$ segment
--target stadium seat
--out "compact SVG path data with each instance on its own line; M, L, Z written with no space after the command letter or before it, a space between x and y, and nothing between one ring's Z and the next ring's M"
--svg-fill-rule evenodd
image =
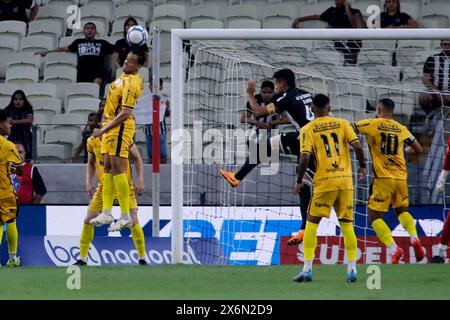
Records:
M288 4L280 4L276 5L271 5L264 8L263 19L263 28L291 28L292 22L297 16L296 12L296 8L292 5Z
M2 109L9 105L10 101L11 101L11 97L1 96L0 97L0 108L2 108Z
M65 106L67 106L69 101L74 98L88 97L93 98L97 98L99 97L100 87L98 84L94 83L81 83L75 82L77 83L72 83L67 85L65 89Z
M150 18L149 11L149 5L139 4L128 4L124 5L121 5L116 8L115 19L116 24L119 20L123 30L123 24L125 20L129 17L133 17L137 20L139 24L145 27L146 23Z
M4 34L0 35L0 42L1 44L0 49L0 53L4 53L9 54L18 51L20 43L20 39L19 38L12 35L9 35Z
M82 97L84 98L71 98L66 106L66 113L71 114L77 114L82 115L87 119L88 115L93 112L95 113L98 112L100 99L96 98L86 97Z
M224 28L224 24L223 21L219 20L207 19L202 20L198 19L191 23L190 28L193 29L200 29L219 28Z
M68 66L57 66L44 70L44 82L48 83L52 83L58 86L57 97L60 98L64 98L65 89L66 85L71 83L76 82L77 76L77 72L76 68Z
M24 85L23 89L28 98L36 97L40 97L40 98L44 97L53 98L57 97L57 88L56 84L39 82L40 83L35 83Z
M398 67L383 65L369 65L364 68L365 72L367 78L370 79L376 83L381 83L389 81L398 82L400 81L400 73L401 69L402 68Z
M154 27L158 27L162 31L170 32L171 29L182 29L183 27L183 23L179 21L165 20L156 20L158 21L153 21L150 25L149 29L150 31L153 30Z
M228 28L240 28L257 29L261 28L261 21L252 19L248 19L244 18L245 19L235 19L231 20L228 24Z
M6 84L8 83L0 83L0 97L6 97L10 98L13 93L17 90L19 89L19 85L12 83ZM1 105L0 108L2 108Z
M21 39L21 43L20 50L23 52L31 52L46 51L51 50L55 48L55 42L56 44L54 37L49 35L35 35L31 36L25 37Z
M57 114L61 114L61 100L57 98L41 97L30 97L29 101L33 108L34 113L38 111L42 114L46 115L50 118ZM51 122L46 123L51 125Z
M6 83L14 83L19 85L23 85L31 83L38 82L39 78L39 69L35 67L31 66L15 66L7 68L6 73Z
M36 140L38 145L43 144L44 142L44 138L46 131L50 130L51 126L51 117L50 117L46 114L39 111L34 111L33 118L33 124L36 128L32 131L36 134Z
M413 87L423 87L422 79L423 73L423 69L422 68L414 67L407 67L402 69L403 80L402 78L403 83L411 85Z
M424 50L431 49L432 47L432 40L419 40L415 39L413 40L398 40L398 48L415 48Z
M39 55L35 55L34 53L26 52L19 52L9 56L7 60L7 65L8 67L19 66L32 66L38 68L40 68L41 64L41 56Z
M37 149L37 153L38 159L46 161L51 160L66 160L71 158L72 153L69 147L61 144L38 144Z
M64 34L65 26L61 21L56 19L51 20L37 20L29 22L28 32L28 36L37 35L52 35L55 39L56 44L60 37Z
M301 26L304 29L324 29L328 27L328 25L326 22L318 20L314 20L316 21L307 21L302 23Z
M227 25L234 20L238 19L240 20L245 18L246 19L252 19L256 20L258 19L258 15L257 8L253 5L230 5L232 6L228 6L225 10L225 22Z
M77 114L56 114L52 119L53 130L64 130L71 131L77 134L77 135L81 135L82 130L84 129L87 123L87 117Z
M360 66L375 65L391 65L392 63L392 52L388 50L376 49L362 49L358 56L358 63Z
M6 35L11 36L15 36L18 40L26 35L26 30L27 26L25 22L13 20L7 20L5 21L0 21L0 36Z
M38 13L36 17L36 20L48 20L52 19L61 21L61 22L65 28L66 22L66 18L68 15L66 11L67 11L67 6L63 5L58 5L58 3L56 3L52 5L40 6L39 9Z
M215 5L209 5L205 4L205 5L190 6L188 9L187 17L188 25L191 29L192 27L192 23L199 20L203 21L204 20L222 20L223 16L222 12L220 7Z
M153 10L153 20L151 21L155 22L160 20L164 20L164 21L168 20L177 21L182 23L186 20L187 14L187 10L185 6L183 5L171 4L167 4L165 5L159 5L154 7Z
M419 21L419 25L422 27L427 28L448 28L449 26L449 19L447 16L443 16L434 15L430 16L426 16L422 17Z
M82 22L82 26L84 25L83 21L90 21L95 23L96 25L98 21L102 22L106 25L113 20L113 10L112 3L107 1L97 2L97 3L81 7L80 13Z
M82 37L82 35L77 35L79 36L69 36L60 38L59 43L59 47L64 47L68 46L74 41Z
M310 64L314 64L318 62L324 64L330 64L338 66L342 66L343 64L343 54L340 53L334 49L321 48L313 51L309 54L308 59L308 63Z
M423 5L422 0L407 0L409 1L405 1L401 2L401 11L406 13L410 15L411 17L417 21L422 15L422 11Z
M64 52L50 52L52 53L48 53L45 57L44 69L46 69L57 66L69 66L76 67L77 63L77 58L76 54L72 53Z

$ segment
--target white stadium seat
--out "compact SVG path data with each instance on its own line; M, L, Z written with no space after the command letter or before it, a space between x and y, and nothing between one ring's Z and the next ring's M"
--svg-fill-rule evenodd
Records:
M160 20L169 20L178 21L182 23L186 20L187 14L187 10L185 6L183 5L172 4L168 4L164 5L159 5L153 8L153 22Z
M94 4L81 7L81 20L84 21L91 21L95 23L98 21L101 21L107 24L113 20L113 10L110 2L99 2ZM80 26L83 27L83 21Z
M77 63L77 58L76 54L72 53L64 52L50 52L52 53L48 53L45 57L44 68L47 69L50 67L61 66L69 66L76 67Z
M51 117L57 114L61 114L61 100L57 98L41 97L33 97L29 99L30 103L33 107L33 111L38 111L42 114L46 114L47 116ZM51 122L47 123L50 124Z
M148 5L140 4L128 4L124 5L121 5L116 8L115 19L113 20L117 21L115 22L120 21L123 29L123 24L126 19L131 16L137 19L138 23L141 25L145 26L145 24L150 18L149 13L149 7ZM139 23L140 19L141 23ZM144 24L140 24L143 22Z
M28 31L28 36L37 35L51 35L55 37L55 44L59 38L64 34L65 26L60 20L54 19L56 20L40 20L30 21Z
M13 36L19 39L25 36L26 34L26 30L27 26L25 22L13 20L8 20L4 21L0 21L0 36L5 35Z
M223 16L221 9L219 6L204 4L206 5L201 5L193 6L189 7L187 18L189 24L187 25L191 26L194 21L201 20L209 19L216 20L222 20Z
M16 66L32 66L38 68L40 68L41 64L41 56L30 52L18 52L20 53L16 53L13 55L9 56L7 63L8 68L9 67Z
M5 83L0 83L0 97L11 97L11 96L14 92L15 91L19 89L19 85L12 83L9 84ZM1 109L1 105L0 107Z
M31 66L15 66L7 68L6 73L6 83L14 83L19 85L23 85L31 83L38 82L39 78L39 69L35 67Z
M224 28L224 24L223 21L219 20L207 19L202 20L198 19L191 23L191 24L190 28L195 29L200 29L219 28Z
M57 97L57 88L56 84L39 82L39 83L28 84L23 87L23 89L28 98L35 97L45 97L52 98Z
M71 158L71 153L72 153L69 147L62 144L38 144L37 149L37 155L40 160L48 159L51 160L55 159L60 160L66 160Z
M293 5L287 4L274 4L276 5L271 5L264 8L263 19L263 28L291 28L293 20L297 17L296 13L296 9Z
M71 114L77 114L85 116L86 120L89 114L93 112L97 112L98 110L100 99L96 98L88 98L84 97L82 98L76 98L70 99L67 106L66 107L66 113Z
M50 35L35 35L31 36L25 37L21 39L21 49L19 49L23 52L31 52L46 51L51 50L55 48L55 42L56 44L54 37Z
M230 5L232 6L228 6L225 10L225 21L228 25L233 20L246 18L247 19L258 19L258 17L257 8L253 5Z
M261 21L252 19L247 19L243 18L245 19L234 19L228 23L228 28L241 28L256 29L261 28Z
M0 36L0 42L1 44L0 49L0 53L4 53L9 54L18 51L20 44L20 39L17 37L10 35L3 34L1 35Z
M48 83L52 83L57 85L58 89L57 98L64 98L65 89L66 85L70 83L76 82L77 76L77 72L76 68L68 66L57 66L44 70L44 82Z
M79 82L81 83L75 82L77 83L72 83L67 85L65 91L65 105L67 106L69 101L74 98L89 97L93 98L97 98L99 97L100 87L98 84L94 83L87 83Z
M74 132L78 135L81 135L82 130L84 129L87 123L87 117L77 114L56 114L52 119L53 130L65 130Z
M76 39L78 39L82 38L82 35L78 35L80 36L72 36L64 37L60 38L59 43L59 47L64 47L68 46L73 43Z

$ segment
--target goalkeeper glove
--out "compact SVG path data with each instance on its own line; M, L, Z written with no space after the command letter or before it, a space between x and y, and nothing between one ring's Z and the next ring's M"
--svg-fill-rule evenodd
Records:
M436 190L439 192L443 192L444 190L446 180L447 176L449 173L450 172L446 170L442 170L437 182L436 186Z

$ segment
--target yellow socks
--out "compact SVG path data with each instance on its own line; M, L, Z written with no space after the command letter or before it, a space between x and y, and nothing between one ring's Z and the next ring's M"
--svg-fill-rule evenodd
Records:
M415 238L417 238L417 231L416 229L414 220L412 216L409 212L402 212L399 216L398 214L398 219L403 227L408 233L412 239Z
M114 200L114 182L113 175L110 173L104 173L103 182L102 198L103 202L103 210L107 210L111 211L113 206Z
M18 232L17 228L16 221L9 223L7 223L7 230L6 235L8 246L9 256L10 254L10 259L12 259L16 257L17 250L18 244Z
M127 177L125 173L116 175L113 176L115 187L116 185L117 192L117 196L121 211L122 214L129 214L130 210L129 195L130 191L129 189L129 185Z
M94 228L92 225L88 224L83 224L83 227L80 239L80 259L81 259L86 262L90 245L94 237Z
M378 219L373 222L372 221L372 226L375 231L380 242L384 244L384 245L388 247L392 247L392 245L396 243L395 242L391 234L391 231L385 222L381 219Z
M304 258L305 262L308 261L312 261L314 258L314 254L317 244L317 234L318 224L312 223L308 221L307 221L304 235L303 244Z
M131 233L137 252L138 252L139 258L145 258L145 240L143 231L140 225L141 224L135 224L137 225L131 227Z
M344 242L348 261L356 261L357 249L357 239L354 231L353 222L340 222L341 231L342 231L344 238Z

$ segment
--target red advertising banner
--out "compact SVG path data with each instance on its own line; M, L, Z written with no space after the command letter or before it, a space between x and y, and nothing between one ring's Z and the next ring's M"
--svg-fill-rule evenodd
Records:
M315 253L314 264L334 264L346 262L343 237L335 236L319 236ZM357 263L366 264L380 264L391 263L391 257L387 252L387 248L379 242L376 236L364 237L358 236ZM280 264L303 264L303 246L287 246L287 240L291 237L281 237L280 246ZM393 237L396 242L404 251L404 263L418 263L415 257L414 250L409 237ZM426 251L426 258L419 262L420 264L431 262L431 259L436 250L435 246L439 243L439 237L420 237L421 242ZM449 251L446 256L450 256Z

